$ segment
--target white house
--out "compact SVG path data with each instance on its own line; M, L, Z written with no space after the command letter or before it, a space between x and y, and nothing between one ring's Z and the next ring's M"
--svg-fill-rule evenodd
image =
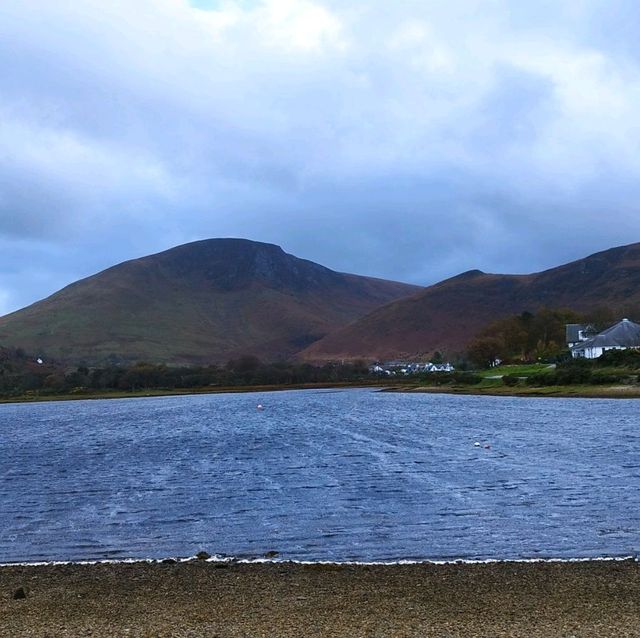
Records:
M566 324L566 342L568 347L570 348L595 336L596 336L597 332L591 324Z
M378 374L395 375L399 373L405 375L409 375L424 372L451 372L455 371L455 367L450 363L434 364L430 362L424 363L409 363L396 361L392 361L384 364L376 363L368 367L370 374Z
M600 356L607 350L622 350L630 348L640 348L640 324L635 323L625 318L617 324L590 338L579 342L571 348L571 353L573 358L583 358L594 359Z
M425 372L451 372L455 370L454 366L447 362L448 363L439 364L427 363L423 368Z

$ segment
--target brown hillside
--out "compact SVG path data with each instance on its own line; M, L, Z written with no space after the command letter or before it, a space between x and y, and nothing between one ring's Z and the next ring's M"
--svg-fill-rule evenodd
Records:
M123 263L67 287L48 298L0 319L0 344L21 347L30 352L71 363L133 362L142 360L178 364L221 362L245 354L254 354L266 360L288 357L326 334L391 301L416 292L416 286L335 272L317 264L288 255L278 246L238 239L213 239L183 245L161 253Z
M501 275L470 271L427 288L409 298L390 303L313 344L300 355L304 359L316 361L359 358L376 359L408 358L431 354L437 350L449 353L460 352L473 337L491 321L525 311L534 312L541 307L562 308L584 311L605 306L625 314L629 308L640 307L640 243L607 250L562 266L531 275Z

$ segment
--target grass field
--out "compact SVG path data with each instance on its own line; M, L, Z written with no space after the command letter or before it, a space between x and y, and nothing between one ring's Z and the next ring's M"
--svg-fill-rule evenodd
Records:
M521 365L504 365L477 372L478 375L485 378L500 377L507 375L523 376L523 377L538 373L547 370L555 369L555 364L523 364Z
M496 396L535 397L581 398L640 398L640 385L609 386L587 385L577 385L534 387L522 385L511 387L503 385L499 380L489 380L477 385L467 386L434 386L400 385L384 389L385 391L398 392L414 392Z

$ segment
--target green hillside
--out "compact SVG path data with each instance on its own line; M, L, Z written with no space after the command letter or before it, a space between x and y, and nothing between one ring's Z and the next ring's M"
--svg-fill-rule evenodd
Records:
M126 262L73 284L44 300L0 319L0 345L17 347L65 362L93 364L145 361L178 364L219 363L249 353L269 361L289 357L325 335L382 305L417 291L417 286L339 273L287 254L278 246L237 239L215 239L188 244L154 255Z

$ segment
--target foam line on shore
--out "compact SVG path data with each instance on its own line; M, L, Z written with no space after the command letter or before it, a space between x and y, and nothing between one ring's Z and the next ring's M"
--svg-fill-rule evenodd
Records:
M240 558L214 555L207 559L200 559L196 556L184 558L170 557L159 559L143 559L139 558L54 561L14 562L0 563L0 568L7 567L77 566L87 566L121 564L162 564L169 560L177 563L201 563L252 564L289 564L307 566L319 565L326 566L391 566L414 565L453 565L460 564L467 565L500 564L579 563L619 562L630 561L640 562L637 553L623 556L582 557L574 558L543 558L489 559L450 559L446 560L430 559L404 559L392 561L348 561L298 560L260 557L248 558Z

